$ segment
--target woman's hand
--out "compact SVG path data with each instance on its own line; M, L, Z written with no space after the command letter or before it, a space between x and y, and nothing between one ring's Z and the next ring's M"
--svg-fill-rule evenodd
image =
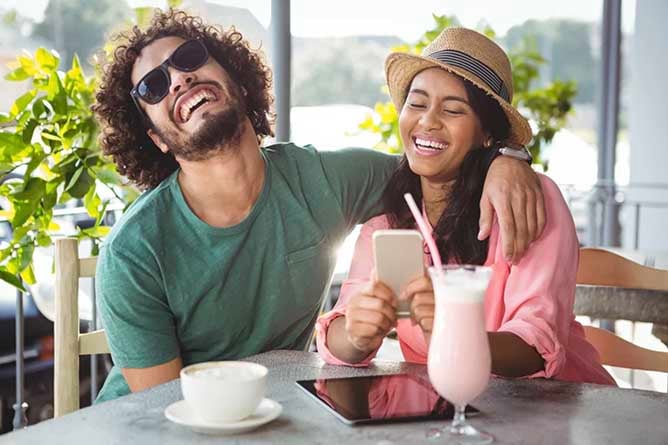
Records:
M361 292L351 298L347 305L345 317L345 330L348 341L358 350L366 353L370 353L380 347L385 336L396 324L396 297L390 288L378 281L372 281Z
M430 335L433 327L435 308L435 301L431 279L425 275L410 282L404 291L401 298L408 298L411 302L411 318L414 323L419 325L426 336Z

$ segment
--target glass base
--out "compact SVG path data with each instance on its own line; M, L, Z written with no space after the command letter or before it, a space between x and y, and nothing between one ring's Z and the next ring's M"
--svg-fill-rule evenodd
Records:
M480 431L468 424L462 424L464 425L451 426L448 430L449 434L447 436L453 444L491 444L494 440L493 436L487 433Z
M429 439L445 439L447 444L479 444L491 444L494 440L493 436L487 433L479 431L470 425L464 424L465 425L451 426L443 430L437 428L433 428L427 431L426 436Z

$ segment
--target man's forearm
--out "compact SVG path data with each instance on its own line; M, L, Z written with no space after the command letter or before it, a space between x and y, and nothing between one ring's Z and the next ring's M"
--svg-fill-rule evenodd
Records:
M145 368L122 368L121 372L125 379L131 391L136 392L179 378L180 371L183 367L181 358L177 357L171 361L151 367Z

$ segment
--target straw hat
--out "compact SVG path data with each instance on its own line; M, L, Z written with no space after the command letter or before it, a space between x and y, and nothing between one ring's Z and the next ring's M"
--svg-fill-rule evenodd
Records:
M387 83L392 100L398 112L402 109L412 80L419 72L432 67L439 67L456 74L472 82L499 103L506 115L510 124L510 132L508 138L501 143L512 146L525 146L532 140L532 133L528 121L512 106L513 86L510 62L504 51L494 42L482 34L466 28L447 28L424 49L421 56L404 53L392 53L387 57L385 65Z

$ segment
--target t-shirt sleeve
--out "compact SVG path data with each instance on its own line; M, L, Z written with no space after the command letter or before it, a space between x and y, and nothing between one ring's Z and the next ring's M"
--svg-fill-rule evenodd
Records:
M345 219L346 228L350 230L356 225L382 213L382 195L389 180L399 163L399 157L368 149L350 148L341 150L320 152L320 158L326 178L337 200Z
M174 318L166 299L157 265L154 266L150 258L139 259L134 252L127 252L111 244L103 248L96 273L96 290L100 314L115 364L121 368L144 368L158 365L175 359L179 354L179 349Z

